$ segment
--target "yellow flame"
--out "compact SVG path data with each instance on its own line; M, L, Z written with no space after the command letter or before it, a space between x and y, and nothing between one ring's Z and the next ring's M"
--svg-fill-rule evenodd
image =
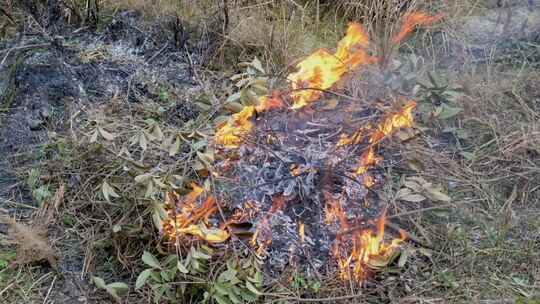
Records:
M373 63L376 59L368 55L366 49L369 45L369 37L361 25L357 23L351 23L348 28L346 35L338 44L337 51L333 54L326 50L322 49L315 52L299 63L297 65L297 72L290 74L287 78L291 83L293 91L290 96L293 100L293 109L299 109L316 100L322 95L323 90L326 90L333 86L346 72L357 68L359 65Z
M225 230L207 226L208 218L216 212L217 208L215 200L213 196L209 196L199 207L197 203L198 198L203 194L204 189L192 182L192 190L186 195L182 197L172 191L165 194L165 207L168 216L163 222L163 232L165 236L171 240L188 235L194 236L211 243L225 242L229 237L229 233Z
M299 223L299 230L300 242L303 243L304 243L305 237L305 227L304 223Z
M218 128L215 137L216 143L221 145L227 148L238 148L243 141L244 137L250 133L253 127L253 123L251 119L255 112L255 107L251 106L246 106L239 112L231 116L231 117L225 124Z

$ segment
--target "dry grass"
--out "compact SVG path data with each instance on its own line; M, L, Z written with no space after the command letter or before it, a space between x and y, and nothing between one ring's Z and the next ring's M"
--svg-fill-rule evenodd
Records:
M305 302L307 297L329 303L513 303L521 299L538 303L540 272L540 129L540 71L522 67L490 64L464 68L457 73L445 70L433 71L454 86L463 87L464 93L451 104L464 110L448 121L425 116L419 122L424 128L422 134L405 145L393 144L405 159L388 173L389 186L386 192L395 193L403 176L419 176L445 187L452 198L451 204L441 206L431 202L415 204L395 203L393 211L399 215L391 220L407 228L432 248L407 245L408 259L404 267L385 270L364 287L346 284L333 277L324 278L319 292L298 283L300 273L268 285L263 301ZM126 161L111 152L112 144L89 145L85 136L92 127L90 121L97 120L109 130L118 130L116 146L120 147L129 137L146 128L144 120L158 105L150 101L131 109L124 108L114 99L85 112L74 133L65 137L72 157L68 165L51 162L45 166L61 181L75 174L83 182L66 194L70 202L58 216L72 239L84 238L85 271L113 278L115 272L123 271L126 280L133 279L141 267L140 257L143 250L157 247L157 237L149 219L157 197L144 198L144 189L133 183L133 176L149 170L128 162L131 171L125 171ZM281 72L297 59L318 47L335 44L347 19L367 20L373 36L378 37L379 53L391 55L396 50L384 44L395 30L393 21L402 15L393 2L375 1L230 1L226 27L223 6L216 1L160 1L125 0L109 4L116 9L133 8L145 11L150 19L156 16L177 15L186 22L217 38L213 67L233 68L239 60L257 55L275 72ZM451 39L458 39L463 35L455 30L456 17L481 12L483 5L478 1L453 1L444 7L449 16L442 34L444 43L438 45L431 34L425 33L412 43L419 48L427 48L433 66L451 52L446 47ZM156 148L149 148L146 161L163 172L155 172L158 177L180 172L197 179L197 173L186 165L196 161L196 153L189 144L180 159L173 163ZM2 276L8 270L0 270L0 294L13 285L24 291L21 298L27 300L32 286L25 285L25 279L39 281L32 270L26 268L3 281ZM112 203L103 198L99 189L105 176L124 198ZM176 132L175 127L165 122L161 126L166 136ZM196 120L202 133L209 130L204 116ZM424 3L412 1L405 11L422 7ZM149 293L140 292L141 302L148 301ZM112 233L117 225L123 228L119 233ZM187 128L181 131L187 134L196 130ZM208 282L217 275L208 273Z

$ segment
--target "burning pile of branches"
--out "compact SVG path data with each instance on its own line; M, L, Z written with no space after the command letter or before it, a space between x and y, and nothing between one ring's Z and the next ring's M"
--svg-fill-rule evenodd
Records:
M215 137L221 159L216 162L212 173L216 180L218 193L222 194L218 203L213 195L203 195L203 189L193 184L193 191L184 197L169 192L166 202L169 215L163 226L165 235L171 239L182 237L193 237L212 243L222 243L232 238L245 239L261 258L266 258L269 271L279 275L290 265L303 267L306 271L318 273L331 265L329 258L334 260L343 279L363 280L370 271L387 264L395 255L400 245L407 237L403 231L393 238L384 234L386 206L376 192L385 182L379 166L383 161L381 144L399 130L412 127L415 102L407 97L380 92L378 78L372 75L380 58L370 55L370 39L364 27L357 23L351 23L344 38L338 43L336 51L318 50L296 65L297 71L287 77L291 87L290 92L274 92L271 96L259 97L258 104L246 106L218 128ZM403 26L393 38L393 43L398 43L418 25L431 23L439 19L419 12L404 16ZM366 78L360 89L370 93L360 98L330 91L342 85L347 74Z

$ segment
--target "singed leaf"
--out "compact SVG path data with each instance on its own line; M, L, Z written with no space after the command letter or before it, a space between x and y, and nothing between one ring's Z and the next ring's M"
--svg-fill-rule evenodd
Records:
M114 188L109 185L106 180L105 180L102 185L102 193L104 197L107 201L110 201L110 197L112 197L119 198L120 196L115 192Z
M92 134L90 139L90 143L95 143L97 140L98 136L98 132L96 129Z
M410 194L403 196L399 197L400 201L401 200L412 202L421 202L425 200L426 198L423 196L419 194Z
M177 136L174 141L174 143L169 146L169 151L168 149L169 155L169 156L173 156L175 155L179 152L180 146L180 138Z
M115 136L111 133L110 133L104 129L100 127L99 126L98 130L101 136L107 140L111 141L114 140Z

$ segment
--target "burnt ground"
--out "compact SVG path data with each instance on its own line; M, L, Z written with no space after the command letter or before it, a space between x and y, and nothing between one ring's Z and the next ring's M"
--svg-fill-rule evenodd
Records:
M144 23L139 12L125 11L115 15L112 21L101 31L79 30L68 27L52 37L47 34L31 32L21 34L18 38L2 42L2 62L0 70L0 207L22 221L44 202L35 191L50 197L50 190L39 185L59 172L37 172L38 180L29 182L28 170L39 167L41 163L48 161L68 161L55 149L49 149L49 145L54 145L56 137L68 134L73 126L73 116L87 107L106 102L114 97L122 99L126 106L134 105L148 99L159 99L161 93L185 95L185 91L195 91L200 90L193 77L193 70L201 56L197 51L187 54L188 44L171 26L175 20L167 20L152 24ZM58 303L90 303L88 282L84 278L84 250L78 239L64 239L61 231L55 231L52 237L58 240L57 245L61 257L58 269L59 279L52 297ZM196 115L196 108L181 100L177 103L164 105L167 109L170 123L179 125ZM80 177L75 174L69 177L68 188L75 188L82 183ZM6 225L1 225L0 231L6 234Z

